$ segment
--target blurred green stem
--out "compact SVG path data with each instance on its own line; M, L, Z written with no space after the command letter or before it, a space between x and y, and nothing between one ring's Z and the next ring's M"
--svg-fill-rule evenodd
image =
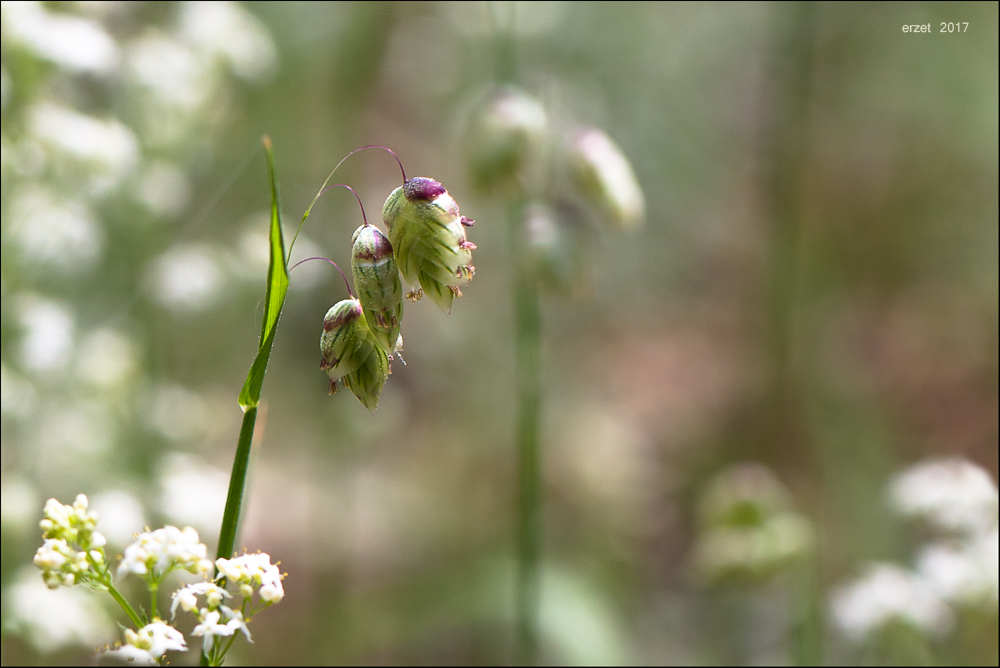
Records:
M110 594L126 613L129 617L133 624L135 624L137 630L141 628L145 625L142 620L125 598L116 590L108 577L108 582L105 583Z
M522 226L526 205L526 194L512 195L508 205L507 215L511 241L510 248L515 261L513 293L515 311L518 408L517 444L519 489L518 494L516 608L516 665L533 665L537 663L539 627L541 517L541 441L540 437L541 381L540 372L541 324L538 284L522 259L527 256ZM517 79L517 68L515 36L516 5L510 1L489 3L494 25L494 39L496 76L500 85L513 85Z
M518 267L514 288L516 331L518 410L518 462L519 484L518 517L517 624L517 664L522 665L535 664L537 656L540 578L539 573L541 530L540 520L541 492L540 414L541 408L541 385L540 370L541 324L538 287L533 277L523 265ZM508 214L510 228L514 237L513 246L517 257L523 257L523 242L521 227L525 203L520 199L510 203Z
M791 5L777 4L772 7L775 17L775 43L772 65L773 105L767 158L770 168L764 185L768 196L772 231L769 341L771 363L770 396L764 446L780 454L801 449L794 426L796 421L796 398L801 394L800 379L794 365L796 303L801 281L802 194L808 144L809 106L812 97L814 8L809 2L798 2ZM793 587L793 618L789 639L794 665L819 665L822 661L822 630L823 626L818 551L816 557L804 566Z

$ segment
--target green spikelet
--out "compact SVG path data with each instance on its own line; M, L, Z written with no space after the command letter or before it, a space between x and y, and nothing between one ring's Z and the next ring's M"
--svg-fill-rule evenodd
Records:
M390 355L394 352L399 336L403 310L403 292L398 270L389 239L375 226L366 224L358 228L353 236L352 271L357 292L369 328L382 349Z
M567 161L571 179L583 203L591 207L597 217L608 222L613 228L628 229L635 228L642 224L645 214L645 200L630 163L617 145L603 132L594 128L579 131L570 141L565 157Z
M369 354L357 369L347 374L344 378L344 383L365 406L369 411L374 412L378 405L383 388L391 371L390 361L386 352L378 345L373 345ZM374 342L374 337L369 338Z
M322 357L320 368L326 371L330 379L330 395L338 391L338 380L343 379L344 383L370 411L374 411L378 404L381 392L390 372L388 356L382 349L368 326L361 304L357 299L345 299L333 306L324 317L324 329L320 342Z
M524 188L529 180L529 166L537 161L548 132L547 115L541 103L532 97L514 88L508 88L491 98L485 108L475 116L468 133L467 150L472 184L480 191L496 193L511 193L517 188Z
M407 297L416 300L424 292L446 313L450 313L453 298L462 295L459 286L469 283L474 275L471 252L476 246L467 240L465 228L472 225L474 221L460 215L458 205L439 182L429 178L415 177L391 193L383 207L383 219L389 230L389 237L400 272L410 285L419 286L419 290L409 293Z

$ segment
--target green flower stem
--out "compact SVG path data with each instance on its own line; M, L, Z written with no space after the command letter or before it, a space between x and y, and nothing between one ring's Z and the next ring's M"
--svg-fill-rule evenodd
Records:
M245 411L232 471L227 499L218 543L217 558L232 558L234 550L249 462L252 441L257 413L257 407L255 406Z
M149 582L150 600L151 598L150 607L150 616L152 620L158 617L158 594L159 582L155 581Z
M109 593L118 603L130 618L137 630L145 626L142 620L136 612L123 596L116 590L110 580L110 576L105 584Z
M541 356L541 322L538 285L528 270L521 265L515 278L514 289L516 332L518 413L517 435L519 488L517 540L517 664L532 665L537 662L539 609L541 521L541 449L540 434L541 388L540 366ZM509 222L514 238L513 248L517 257L523 257L523 236L520 232L524 209L522 200L510 204Z
M790 642L793 665L800 666L822 665L823 655L822 639L823 629L822 608L823 603L820 582L819 565L815 554L811 554L807 562L793 572L792 597L793 620L790 635Z

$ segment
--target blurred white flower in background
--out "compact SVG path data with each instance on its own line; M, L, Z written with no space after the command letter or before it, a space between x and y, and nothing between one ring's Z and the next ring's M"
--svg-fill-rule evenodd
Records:
M40 653L51 654L72 645L93 646L110 641L115 633L115 626L93 592L81 587L50 590L44 583L35 565L28 565L16 573L12 583L4 589L4 630L22 634Z
M110 451L113 445L117 429L117 423L104 405L94 401L83 399L70 400L54 398L42 404L34 438L34 454L41 474L51 473L58 469L76 469L79 473L78 465L85 459L96 465L92 458Z
M187 206L191 193L191 188L185 173L175 164L161 160L156 160L145 166L136 192L137 200L147 207L150 212L161 218L173 219L182 213Z
M208 417L208 405L200 394L176 384L165 383L152 388L146 401L147 406L143 412L147 415L151 426L168 439L175 441L190 441L197 440L205 433Z
M922 462L897 475L891 483L891 498L896 509L904 515L923 518L946 530L975 532L989 529L996 524L1000 502L997 486L987 471L971 462L958 458L945 458Z
M198 458L178 453L170 453L163 458L159 468L162 491L160 509L170 520L179 524L192 526L209 537L214 537L221 525L228 490L229 476L227 472L209 465Z
M118 47L112 38L98 22L87 18L49 11L39 2L4 2L2 6L2 18L6 36L25 47L38 57L52 62L71 71L99 74L110 74L116 69L120 59Z
M164 104L194 112L209 99L215 86L215 82L207 63L185 43L157 32L151 32L130 43L127 49L127 59L129 70L136 81L146 87Z
M100 255L103 245L103 232L84 203L78 200L68 200L45 188L29 187L20 192L10 206L10 231L12 239L20 248L26 260L32 263L43 263L50 267L69 273L89 268Z
M75 344L75 315L70 308L59 303L31 295L26 295L21 298L19 306L21 324L24 331L21 347L21 361L25 369L37 371L47 371L63 369L73 360Z
M40 496L36 488L25 478L16 474L3 476L0 486L0 522L5 530L22 531L36 528L39 517L38 509Z
M221 1L183 3L180 15L180 35L188 41L213 55L220 56L227 60L236 76L246 80L258 80L267 78L275 73L277 62L277 50L267 28L254 16L237 2Z
M91 189L100 192L109 189L138 164L140 155L138 141L131 130L115 118L99 119L50 102L41 102L30 109L28 123L31 133L38 141L86 163L91 180Z
M134 373L138 367L136 344L127 336L114 328L101 328L85 336L79 347L79 353L76 357L76 374L82 379L96 386L109 389L119 385Z
M152 264L152 288L154 296L161 304L173 310L185 310L196 311L204 309L212 305L220 295L224 281L224 275L218 264L215 251L204 245L191 244L175 246L169 249Z
M251 281L255 280L259 281L261 275L266 275L269 264L270 252L268 229L268 214L263 213L250 215L243 221L242 226L244 230L237 245L238 251L232 263L233 270L241 279Z
M917 569L944 599L960 605L991 606L995 611L1000 595L998 591L1000 576L1000 540L997 529L987 534L979 536L964 545L932 544L922 549L917 560Z
M142 503L131 493L123 490L109 490L98 494L90 500L90 508L97 512L99 516L101 532L108 540L110 545L121 548L132 542L134 535L142 531L146 524Z
M887 487L892 507L905 516L923 518L945 535L939 539L923 546L916 557L916 568L911 570L895 565L873 564L864 578L839 590L833 598L832 607L835 619L847 635L857 640L874 635L893 619L905 622L928 634L941 635L954 625L955 614L950 604L959 608L981 608L995 614L1000 596L1000 534L998 530L998 490L990 474L978 465L960 458L943 458L921 462L894 476Z
M950 629L954 620L950 610L937 595L929 583L918 575L892 564L873 564L862 578L836 591L834 595L832 607L835 620L842 630L852 639L862 640L878 632L894 621L909 624L919 631L932 635L941 635Z
M0 365L0 411L3 415L24 419L30 416L35 410L37 403L37 391L31 382L12 371L5 365Z

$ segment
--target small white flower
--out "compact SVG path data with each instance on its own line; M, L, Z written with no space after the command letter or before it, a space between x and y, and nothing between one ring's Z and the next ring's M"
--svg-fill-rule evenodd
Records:
M79 494L72 505L61 504L58 500L51 498L47 501L43 509L43 517L39 525L43 532L45 539L61 539L68 543L76 544L85 551L93 548L98 549L103 548L106 543L104 536L94 530L98 519L96 512L88 510L88 498L83 494Z
M196 626L192 631L192 635L204 637L204 649L206 652L211 651L216 637L221 636L228 637L234 633L235 628L224 624L220 624L221 614L218 610L214 611L203 611L203 614L199 616L201 623Z
M44 540L43 544L36 552L34 559L34 564L43 571L43 579L49 588L57 588L61 586L71 586L82 580L86 580L97 575L95 569L87 552L77 551L70 547L65 540L50 538ZM94 559L93 563L101 563L102 555L99 551L93 550L101 559Z
M162 656L168 651L186 651L187 649L183 634L164 622L157 619L144 627L137 632L139 643L133 643L141 648L146 649L153 655L158 657Z
M259 586L262 600L271 603L277 603L283 598L284 594L281 582L282 576L277 566L270 563L270 556L259 552L254 554L246 554L233 559L218 559L216 563L221 575L241 586L241 592L245 597L249 597L245 590L243 585Z
M164 528L138 534L135 542L126 548L119 569L119 575L130 573L145 575L151 572L156 577L161 577L168 572L178 568L194 573L205 574L211 567L211 563L207 558L207 547L199 541L198 533L191 526L181 530L169 525Z
M237 630L241 631L249 642L253 642L247 626L240 611L233 610L225 606L221 606L221 609L228 619L226 625L234 634Z
M201 582L184 586L172 594L171 616L175 616L178 605L184 611L191 612L197 608L197 596L205 596L209 610L219 607L223 599L231 596L226 590L212 582Z
M996 525L1000 500L997 487L988 472L979 466L961 458L945 458L922 462L897 475L892 482L890 490L893 503L900 512L906 515L925 518L940 527L947 530L974 532L986 530Z
M262 600L268 603L276 603L280 602L284 595L280 582L278 582L277 585L271 584L262 585L259 591L260 596Z
M117 648L103 653L123 663L139 665L158 665L158 657L156 657L150 652L130 644L125 644Z
M187 647L182 633L159 619L155 620L137 631L130 629L125 629L125 644L120 648L113 651L115 655L127 661L134 661L147 664L154 663L169 651L186 651Z
M888 624L895 620L904 622L925 633L939 635L947 631L953 623L951 611L925 579L917 574L891 564L873 564L861 579L835 593L832 605L833 616L846 635L856 640L862 640L877 633Z

